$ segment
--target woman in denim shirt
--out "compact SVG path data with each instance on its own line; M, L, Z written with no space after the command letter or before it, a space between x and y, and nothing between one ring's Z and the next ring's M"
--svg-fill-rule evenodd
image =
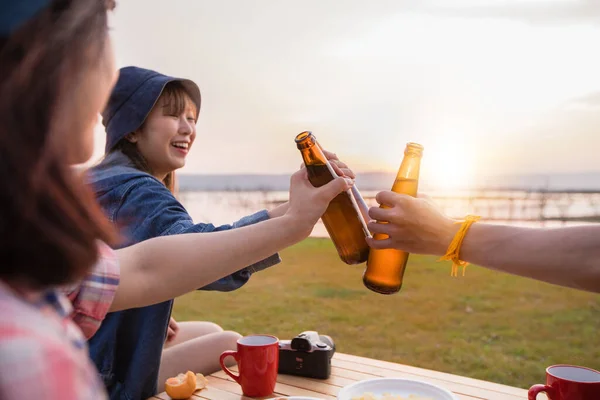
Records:
M282 215L287 209L287 203L270 211L263 210L229 225L195 224L185 209L173 195L175 182L174 171L184 166L186 157L196 138L196 125L201 103L200 92L196 84L189 80L169 77L154 71L135 67L121 68L119 79L112 93L107 107L103 113L103 123L107 131L106 156L100 164L90 170L89 179L99 201L109 218L120 227L124 239L122 247L159 236L196 232L214 232L248 225ZM209 373L219 369L218 356L226 349L234 349L239 335L233 332L223 332L219 326L211 323L194 322L181 324L178 333L171 329L177 326L170 318L173 300L158 304L109 314L98 332L90 341L90 353L113 399L135 399L149 397L162 390L166 378L188 370ZM231 291L243 286L253 273L277 264L281 260L276 253L269 257L201 289L206 290ZM344 175L353 177L352 172L333 155L328 155Z

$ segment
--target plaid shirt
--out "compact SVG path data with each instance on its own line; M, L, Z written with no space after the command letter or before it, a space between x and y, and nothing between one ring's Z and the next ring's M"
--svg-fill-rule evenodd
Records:
M51 400L58 399L65 400L106 399L106 392L88 355L86 339L94 334L108 311L119 283L119 268L115 253L108 246L100 244L101 258L88 277L78 285L67 290L67 296L60 291L52 290L42 293L18 294L0 280L0 375L0 400L20 399L26 400L42 398Z

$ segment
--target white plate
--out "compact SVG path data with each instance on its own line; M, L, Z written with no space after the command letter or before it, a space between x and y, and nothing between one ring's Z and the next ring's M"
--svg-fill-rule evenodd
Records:
M380 378L361 381L342 388L338 394L338 400L350 400L354 397L358 397L362 396L366 393L371 393L379 398L384 394L397 395L405 397L412 395L420 396L434 400L459 400L449 391L441 387L421 381L397 378Z

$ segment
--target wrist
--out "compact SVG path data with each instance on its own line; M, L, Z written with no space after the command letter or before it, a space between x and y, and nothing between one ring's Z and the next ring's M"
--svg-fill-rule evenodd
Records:
M314 224L312 224L300 215L291 214L289 212L278 218L280 218L285 221L284 225L287 232L291 234L295 242L298 242L308 237L312 231Z
M439 234L437 242L435 246L435 252L432 254L436 256L441 256L445 255L447 251L449 246L460 228L460 224L457 224L455 220L449 218L444 220L439 231Z

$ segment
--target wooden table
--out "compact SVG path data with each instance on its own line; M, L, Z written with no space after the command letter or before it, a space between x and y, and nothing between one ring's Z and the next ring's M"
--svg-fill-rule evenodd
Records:
M302 396L315 397L327 400L334 400L339 390L345 386L361 380L383 377L394 377L420 380L441 386L455 393L459 400L527 400L527 390L480 380L394 363L365 358L346 354L336 353L332 360L332 373L328 380L311 379L287 375L279 375L274 394L268 398L284 396ZM192 399L225 400L251 400L242 395L241 387L223 372L219 371L207 377L209 381L208 387L196 393ZM150 399L171 400L164 392ZM539 399L545 398L540 394Z

